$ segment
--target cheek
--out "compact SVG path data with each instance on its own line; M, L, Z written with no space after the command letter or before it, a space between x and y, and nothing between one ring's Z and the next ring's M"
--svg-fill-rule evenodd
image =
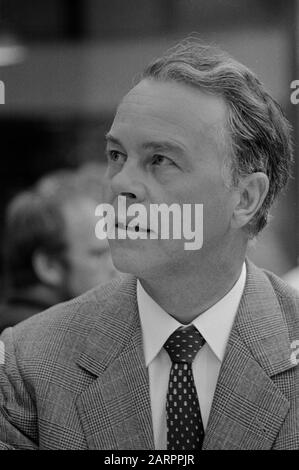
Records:
M206 202L204 206L204 212L203 223L205 238L210 239L225 234L229 230L231 217L230 202L230 198L228 192L222 192L224 193L211 195L211 196Z
M227 230L231 214L230 213L230 202L231 196L229 190L224 186L223 179L219 180L220 179L215 180L208 177L199 179L197 183L197 187L190 191L188 197L190 202L204 205L203 206L203 226L204 238L211 236L211 232L222 232Z

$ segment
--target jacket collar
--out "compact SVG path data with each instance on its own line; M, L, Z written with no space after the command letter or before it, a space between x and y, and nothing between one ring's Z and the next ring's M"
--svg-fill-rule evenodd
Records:
M100 376L115 359L128 345L133 338L137 339L138 344L142 345L136 293L136 278L127 275L124 279L119 279L109 284L106 291L103 296L103 300L101 294L104 291L94 291L95 297L94 301L88 305L88 314L93 320L89 331L87 335L85 346L78 361L78 364L95 376ZM101 315L97 314L101 309Z
M77 406L89 449L154 449L154 444L148 374L145 364L136 295L136 279L128 276L125 280L111 287L111 291L103 302L101 294L101 303L91 302L89 312L94 316L98 307L103 313L98 315L91 332L88 336L84 350L79 359L78 364L97 378L84 391L77 400Z
M273 286L266 274L252 263L246 259L247 269L247 275L245 287L233 328L232 332L237 333L251 354L259 364L264 371L270 376L278 374L293 367L291 360L291 341L286 320L279 302L279 298L274 290ZM232 338L228 345L232 346Z
M291 361L291 343L286 322L275 291L268 277L251 263L247 261L247 278L245 288L234 324L232 329L219 375L203 445L203 449L237 449L241 450L252 449L272 449L290 406L288 398L292 392L292 382L291 373L282 377L281 373L292 369L294 365Z
M286 321L283 316L277 296L267 276L251 262L246 259L247 269L247 277L245 287L235 320L232 331L240 337L247 349L269 376L277 374L292 367L290 359L291 353L290 345L291 341ZM95 290L96 302L90 302L89 311L91 318L96 318L88 335L84 348L78 364L96 376L102 373L106 368L118 355L120 351L128 345L128 340L137 333L138 341L142 342L136 292L136 278L132 276L125 276L117 281L110 283L104 300L98 299L99 293ZM100 306L102 313L100 317L96 313ZM232 341L228 341L229 348Z

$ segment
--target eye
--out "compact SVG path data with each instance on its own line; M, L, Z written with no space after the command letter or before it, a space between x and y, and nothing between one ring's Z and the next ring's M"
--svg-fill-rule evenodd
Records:
M158 166L175 165L175 164L171 159L167 157L162 155L157 154L155 155L154 155L152 160L152 164Z
M106 153L108 160L117 163L123 163L125 160L125 155L120 152L116 150L106 150Z

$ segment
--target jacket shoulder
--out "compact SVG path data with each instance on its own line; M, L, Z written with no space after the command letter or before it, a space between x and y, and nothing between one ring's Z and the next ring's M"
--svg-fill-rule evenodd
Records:
M264 269L263 272L267 277L271 284L274 292L278 301L287 323L294 326L297 326L299 332L299 291L294 288L288 284L282 279L273 273Z
M42 312L35 315L11 328L5 329L0 338L5 343L13 340L15 351L18 355L24 359L36 356L43 357L41 356L50 357L54 360L65 343L72 343L72 347L82 344L88 334L92 329L95 322L98 321L105 310L105 306L110 297L118 294L122 286L126 284L126 278L123 276L107 284L93 289L78 297L71 300L54 306Z
M286 281L276 275L272 272L267 270L263 270L264 273L268 278L271 283L275 293L283 299L293 300L295 303L299 301L299 291L293 287L289 285Z

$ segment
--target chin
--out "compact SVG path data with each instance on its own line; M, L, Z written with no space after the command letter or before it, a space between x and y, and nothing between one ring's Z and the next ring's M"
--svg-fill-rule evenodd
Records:
M119 246L111 246L111 254L113 263L116 269L121 272L131 274L137 277L141 276L150 268L154 268L152 261L153 261L153 256L148 256L149 254L144 251L135 250L127 249L129 248L124 249Z
M138 276L140 272L141 268L140 263L137 258L136 253L134 257L134 253L130 255L126 253L112 253L112 257L113 263L116 269L121 272L126 273L127 273Z
M140 278L156 278L166 274L171 271L174 265L174 260L177 254L177 245L172 245L172 250L166 250L165 247L161 246L161 241L153 240L153 243L142 243L143 241L135 243L131 241L125 241L109 240L113 264L117 270L124 273L128 273Z

